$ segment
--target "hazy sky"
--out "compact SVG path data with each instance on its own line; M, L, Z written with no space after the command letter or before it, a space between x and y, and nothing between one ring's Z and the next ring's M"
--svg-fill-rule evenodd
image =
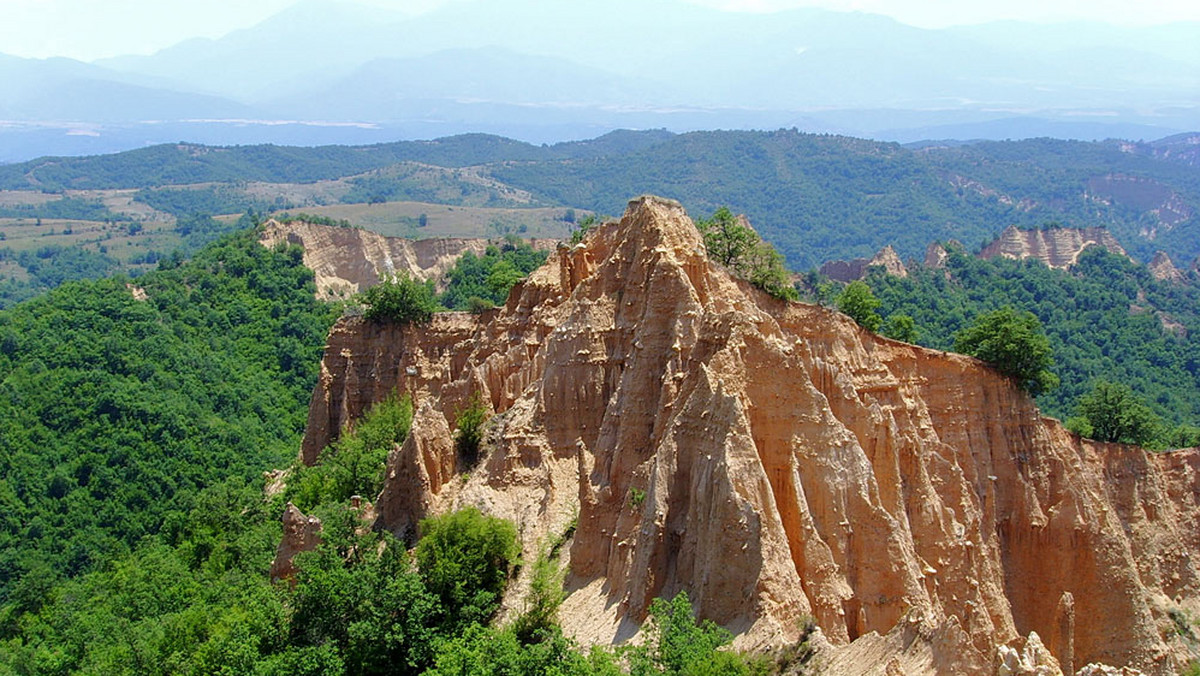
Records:
M0 53L39 58L65 56L86 60L122 54L147 54L194 36L214 37L252 25L293 4L297 0L0 0ZM1083 18L1123 25L1141 25L1185 20L1200 21L1200 2L1192 0L686 0L694 3L738 11L768 11L805 6L864 11L888 15L909 24L931 28L1001 19L1020 19L1041 22ZM406 11L422 11L449 0L359 0L364 3ZM576 0L528 0L532 2L568 2Z

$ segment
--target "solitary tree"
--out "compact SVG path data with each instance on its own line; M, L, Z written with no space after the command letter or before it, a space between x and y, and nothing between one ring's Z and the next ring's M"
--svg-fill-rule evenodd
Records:
M848 284L836 300L838 309L852 318L861 326L869 331L874 332L878 331L882 323L882 318L876 311L882 303L873 294L869 286L863 280L857 280Z
M1023 389L1035 395L1056 387L1060 380L1049 370L1054 364L1051 347L1040 322L1032 313L1007 307L978 316L972 325L958 332L955 337L955 350L981 359L1003 373L1015 378Z
M919 338L919 334L914 319L909 315L901 313L890 315L883 332L887 337L909 343L915 344Z
M1091 433L1084 435L1102 441L1144 444L1154 438L1157 426L1153 412L1137 398L1129 387L1123 384L1099 380L1090 392L1082 396L1079 402L1079 412L1087 422Z
M800 297L792 284L782 256L772 245L763 241L755 231L736 217L727 207L721 207L708 219L699 219L696 224L703 237L706 250L709 257L727 268L735 275L749 281L756 287L777 298L795 300Z
M697 220L697 226L703 236L706 249L710 258L725 266L733 269L740 274L744 273L743 267L746 259L761 240L753 229L740 222L727 207L720 207L710 218Z

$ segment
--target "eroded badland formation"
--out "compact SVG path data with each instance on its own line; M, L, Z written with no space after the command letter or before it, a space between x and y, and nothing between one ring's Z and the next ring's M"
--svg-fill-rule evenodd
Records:
M796 639L802 617L812 615L830 646L819 659L828 673L996 673L1004 668L1001 646L1031 653L1021 670L1040 660L1045 673L1072 672L1091 662L1134 666L1150 674L1175 673L1187 653L1170 614L1196 610L1200 595L1200 450L1150 454L1136 447L1082 441L1039 413L1032 400L1010 381L971 358L900 343L865 332L849 319L826 308L772 299L709 262L700 236L678 203L648 197L633 201L623 219L593 231L584 245L562 249L512 292L507 305L480 315L441 313L427 326L374 325L346 317L332 330L311 408L302 456L309 463L343 426L395 388L412 394L418 410L409 439L389 456L386 485L375 501L376 525L406 537L424 515L470 505L517 523L527 561L578 517L578 528L565 547L570 569L561 619L567 631L585 642L621 641L633 635L651 599L686 589L698 612L736 632L740 648L778 646ZM482 459L469 472L458 463L451 434L454 416L476 392L493 411ZM510 587L508 607L519 609L526 579ZM1037 654L1034 631L1055 659Z

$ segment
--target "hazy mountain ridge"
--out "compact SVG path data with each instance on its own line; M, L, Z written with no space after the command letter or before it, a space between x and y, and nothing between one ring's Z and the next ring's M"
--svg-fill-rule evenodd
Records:
M1189 24L1133 29L1082 23L1042 25L1008 22L934 30L915 28L883 16L809 9L764 14L724 12L680 2L634 3L575 2L531 8L508 0L454 3L418 17L337 2L305 2L259 24L216 39L194 39L151 55L106 59L85 67L115 92L96 87L64 108L54 93L30 100L14 118L43 126L3 128L1 161L25 159L48 151L72 154L184 139L217 143L358 143L483 131L543 142L586 137L620 127L667 127L676 131L710 128L770 128L783 126L903 141L942 136L961 138L1018 138L1045 134L1088 139L1115 137L1155 138L1200 126L1200 56L1187 40ZM92 122L103 139L53 137L47 122ZM198 96L191 101L135 90L116 91L119 82ZM17 64L29 73L46 67L47 61ZM359 126L308 126L333 122ZM211 121L236 117L236 124Z

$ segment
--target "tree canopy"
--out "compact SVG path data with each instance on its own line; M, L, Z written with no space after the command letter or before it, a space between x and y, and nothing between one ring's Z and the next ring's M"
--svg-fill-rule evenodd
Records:
M956 334L954 347L957 351L976 357L988 363L1003 373L1016 379L1019 385L1034 396L1058 385L1058 378L1049 370L1054 363L1051 347L1040 322L1032 313L1007 306L1000 309L980 315L973 324Z

